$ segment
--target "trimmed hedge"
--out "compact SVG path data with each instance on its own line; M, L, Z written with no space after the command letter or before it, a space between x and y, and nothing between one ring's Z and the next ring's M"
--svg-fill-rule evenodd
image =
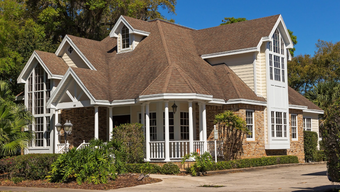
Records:
M45 179L48 174L51 170L51 164L57 159L59 155L57 154L29 154L27 155L23 155L1 159L0 162L0 172L5 173L3 172L10 173L11 180L14 177L18 177L23 178L26 180L32 180Z
M175 164L171 163L168 163L164 164L161 168L159 165L147 163L135 163L133 164L127 164L126 167L127 171L131 173L135 173L154 174L158 173L161 174L178 174L180 171L179 167Z
M324 151L323 150L320 150L316 151L314 159L314 161L318 162L323 161L327 161L327 157Z
M314 161L317 151L318 137L316 132L310 131L304 131L304 146L305 158L306 162L310 161Z

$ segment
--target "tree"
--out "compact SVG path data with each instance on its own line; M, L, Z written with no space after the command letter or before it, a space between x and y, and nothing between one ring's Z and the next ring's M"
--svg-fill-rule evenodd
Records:
M245 21L248 19L244 18L238 18L230 17L226 17L221 21L223 22L219 25L224 25L234 23Z
M292 31L288 29L289 34L294 46L297 44L297 36L293 35L293 32ZM292 57L294 57L294 53L296 49L294 48L296 47L293 48L289 50Z
M28 131L23 131L23 128L28 125L32 121L32 117L29 112L26 111L24 106L20 104L15 104L13 101L13 96L10 91L7 84L1 80L0 82L0 141L0 157L13 155L17 154L22 150L26 148L28 143L33 137L32 132Z
M242 146L243 140L246 134L249 134L249 131L246 126L246 123L242 118L235 114L231 111L225 111L225 112L215 115L215 119L214 123L217 124L217 128L219 133L219 137L223 142L223 151L225 159L226 161L230 160L237 159L238 155L242 153Z
M330 106L331 106L333 101L340 97L340 83L335 81L328 81L326 82L322 82L318 83L315 87L314 85L313 89L312 89L305 93L305 97L312 101L315 104L324 110L325 110Z

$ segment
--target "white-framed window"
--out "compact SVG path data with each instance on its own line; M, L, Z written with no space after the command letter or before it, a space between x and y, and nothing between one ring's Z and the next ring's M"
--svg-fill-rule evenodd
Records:
M247 140L254 140L255 138L255 134L254 119L254 111L247 110L246 113L246 125L250 133L251 134L247 134Z
M122 45L122 49L126 49L129 48L130 44L129 46L130 40L129 33L129 29L124 25L121 30L122 42L121 47Z
M278 137L282 138L283 137L287 137L287 123L286 112L272 111L271 112L271 129L272 137Z
M292 140L298 140L298 129L297 124L298 126L297 119L297 115L295 114L291 114L291 128L292 136Z
M45 135L46 141L46 146L50 146L51 142L50 139L51 127L50 116L46 116L45 119L46 117L46 133L45 131L46 137Z
M303 126L304 130L309 131L311 131L311 118L305 117L303 119Z
M174 114L173 112L169 112L169 138L170 140L174 140ZM163 131L164 135L163 137L165 140L165 112L163 112Z
M285 65L286 67L284 56L285 58L285 45L284 40L280 33L278 29L274 32L274 33L272 37L272 41L268 42L267 47L269 51L269 62L268 60L269 66L269 76L270 80L273 80L281 82L285 82L286 78L285 77Z
M150 141L156 141L157 139L157 120L156 116L157 117L155 112L149 114L150 116Z
M180 139L183 140L189 140L189 113L187 112L180 112Z
M43 147L44 145L44 117L36 117L34 122L35 128L34 132L35 134L35 146L38 147Z

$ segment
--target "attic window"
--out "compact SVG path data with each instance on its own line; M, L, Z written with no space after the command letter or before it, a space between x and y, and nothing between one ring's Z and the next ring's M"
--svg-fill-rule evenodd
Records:
M122 37L122 49L130 48L129 47L129 29L125 26L124 25L121 31Z
M71 54L73 51L73 49L70 45L68 49L69 54Z

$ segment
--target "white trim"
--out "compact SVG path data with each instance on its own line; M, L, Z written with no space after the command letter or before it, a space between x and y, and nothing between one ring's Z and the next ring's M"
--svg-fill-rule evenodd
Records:
M201 55L202 60L203 59L207 59L220 57L234 55L239 54L243 54L245 53L256 52L260 50L256 47L249 47L251 48L247 48L235 50L226 51L222 52L218 52L214 53L206 54Z
M290 37L289 33L285 24L283 20L282 15L280 15L273 28L269 36L270 37L272 37L273 34L278 27L281 33L284 32L283 34L285 35L284 38L285 41L289 40L288 41L288 46L287 44L286 49L292 49L293 47L293 43ZM281 25L278 24L282 23L281 24Z
M246 110L246 114L245 114L246 116L245 117L247 118L247 112L252 112L252 123L253 121L252 126L252 138L246 138L246 141L255 141L255 125L256 125L255 121L256 123L255 118L255 110ZM247 123L246 124L247 126Z
M228 104L249 104L254 105L267 106L267 102L265 101L247 100L249 99L230 99L225 103Z
M139 96L139 98L135 101L140 102L146 101L163 100L181 99L185 100L189 99L194 100L200 100L211 101L213 97L212 95L199 94L195 93L164 93L160 94L144 95Z
M64 46L66 42L73 48L73 51L75 51L85 63L91 70L95 70L96 72L96 69L91 63L78 48L68 36L66 35L55 53L58 56L60 56L61 51Z
M324 114L324 111L323 110L311 109L304 109L303 112L308 113L322 114Z
M40 57L36 51L34 51L31 56L29 60L28 60L20 74L17 79L17 83L26 83L26 80L23 80L30 74L26 75L27 71L29 68L33 68L32 63L34 59L34 57L43 68L47 74L48 75L48 79L62 79L63 76L61 75L52 74L52 73L48 68L41 58Z
M290 127L292 131L292 116L294 115L296 119L296 138L291 137L292 139L292 141L298 141L298 129L299 131L298 127L299 129L298 124L298 115L296 114L290 114L291 119L290 120ZM290 133L293 135L293 132Z
M289 104L289 109L294 109L303 110L307 109L307 106L297 105Z
M144 36L149 36L150 32L146 32L146 31L135 29L127 22L125 18L121 15L118 20L115 24L111 31L109 35L111 38L114 37L118 38L118 34L116 32L121 23L122 23L129 29L129 33L132 34L136 34Z

